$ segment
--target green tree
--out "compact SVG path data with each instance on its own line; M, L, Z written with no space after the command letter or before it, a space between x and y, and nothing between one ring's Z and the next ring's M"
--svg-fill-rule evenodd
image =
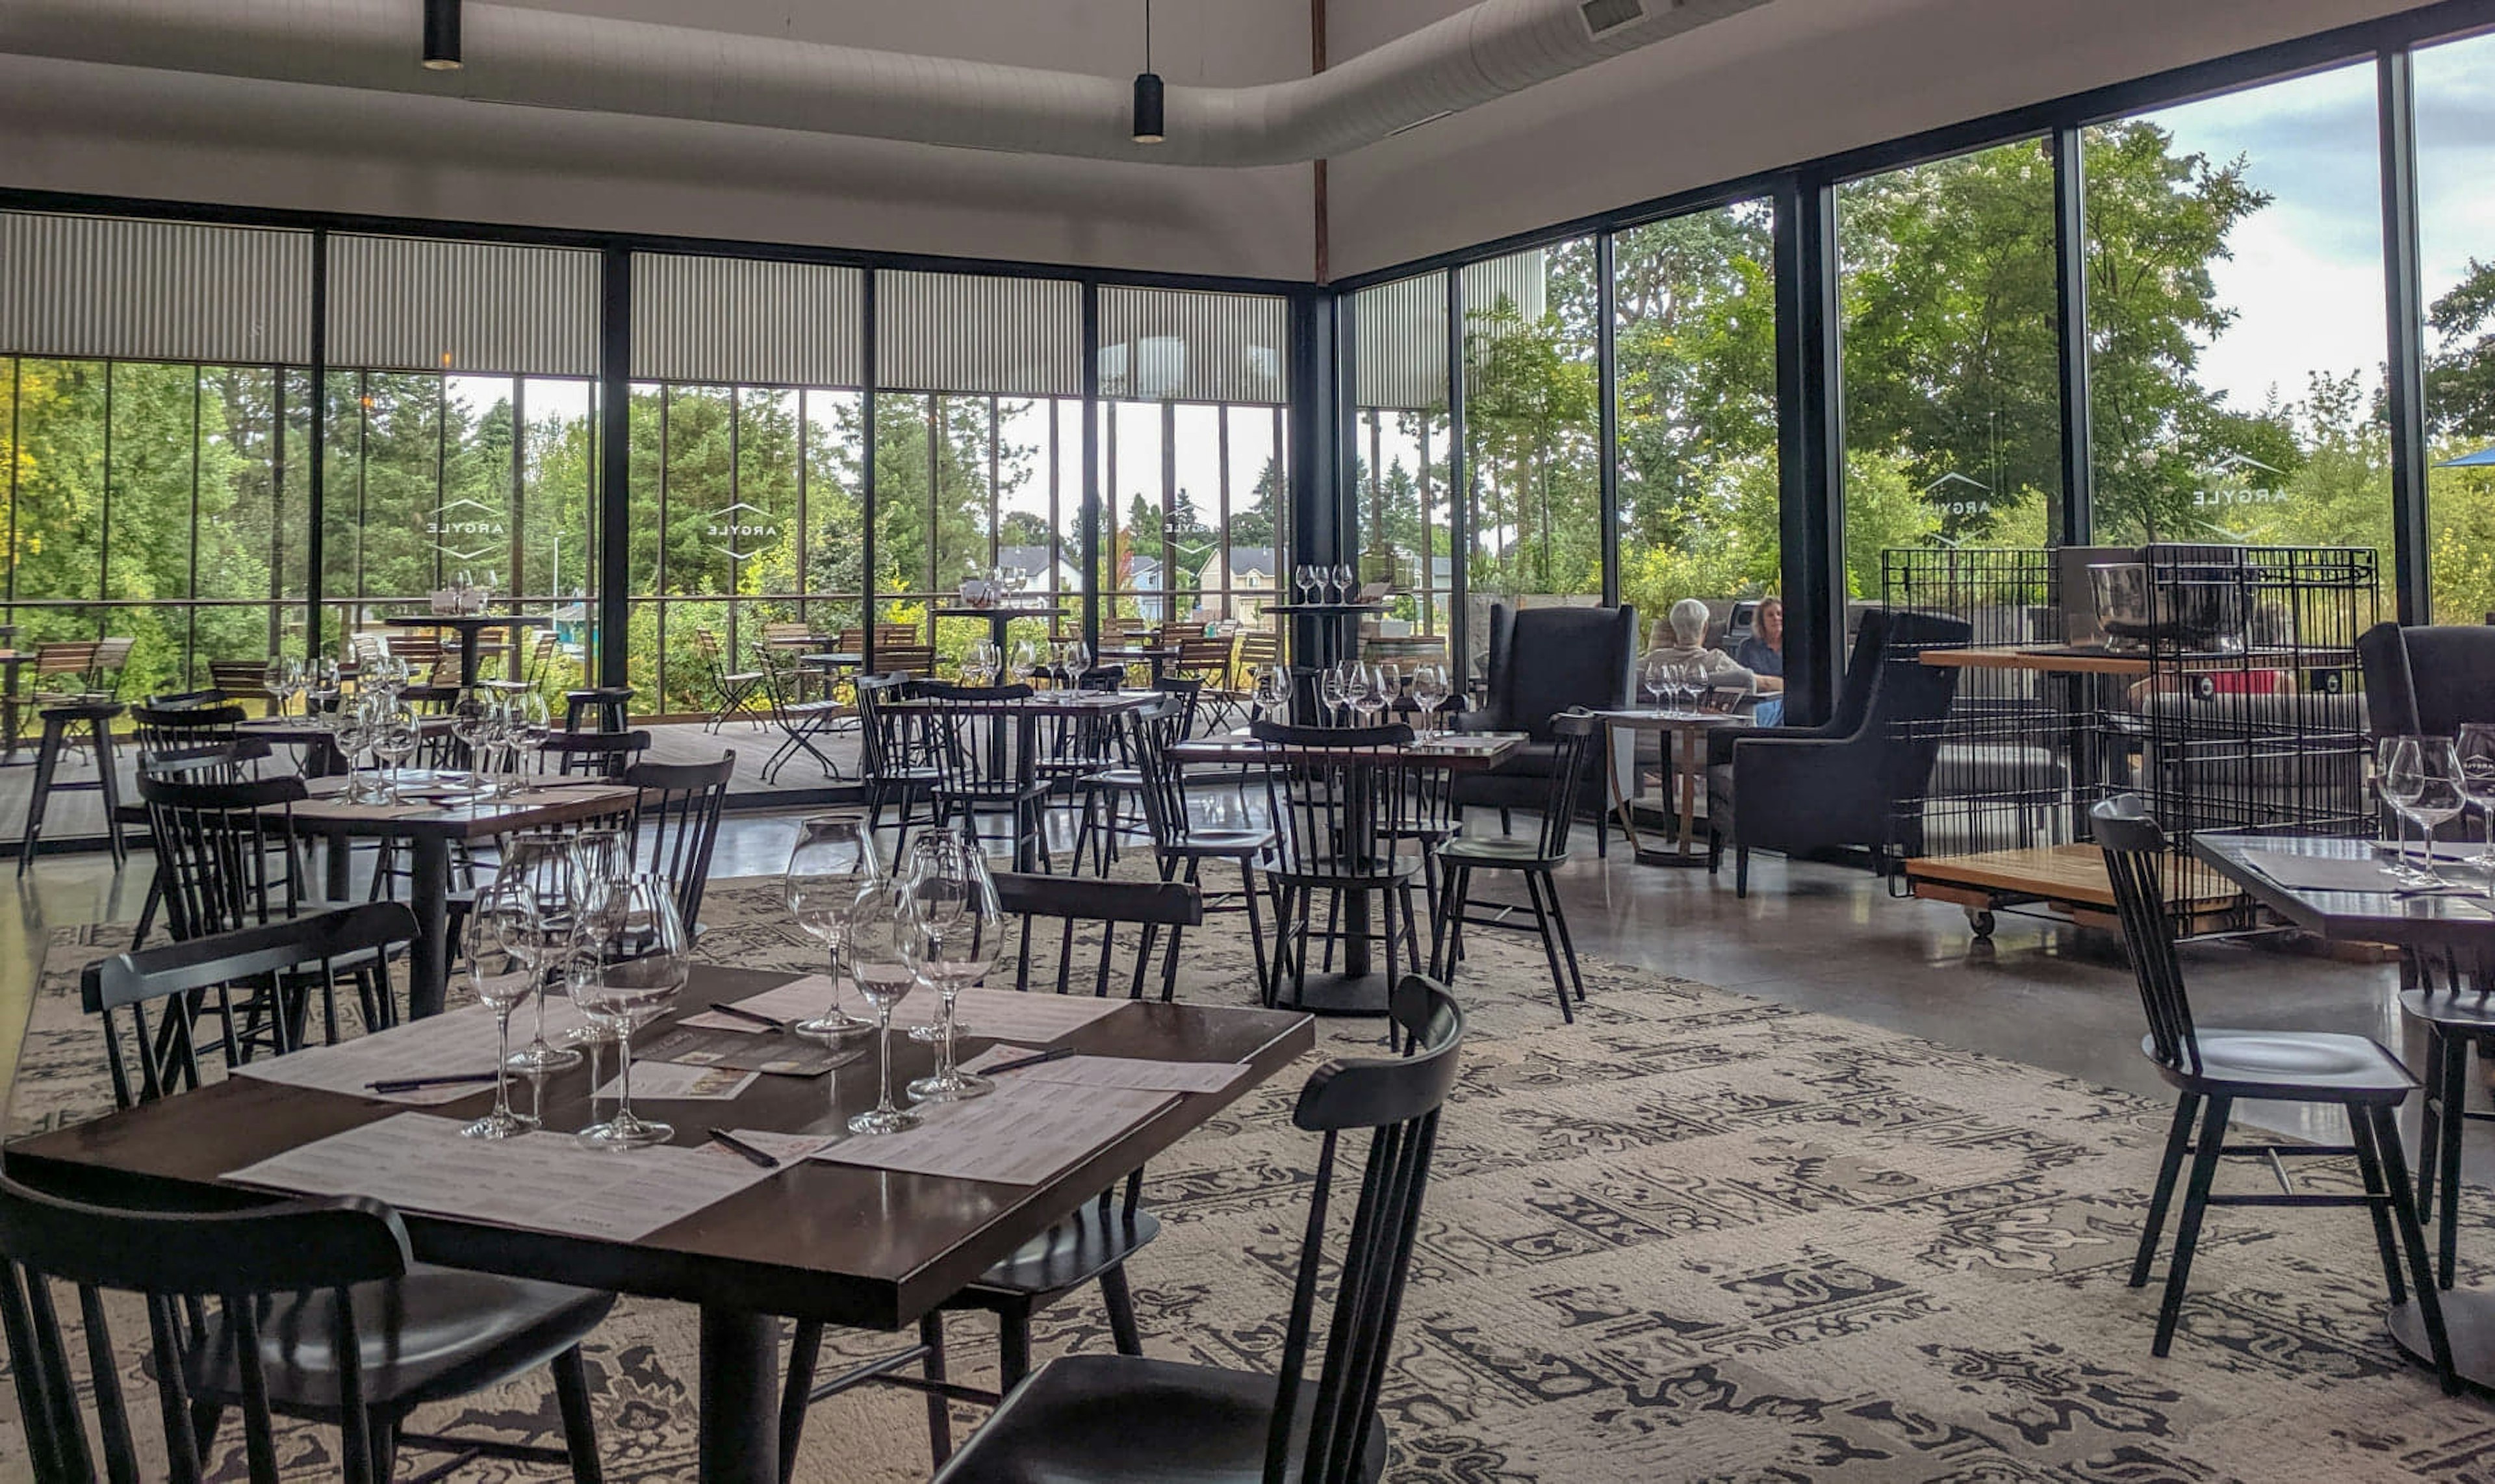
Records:
M2428 326L2442 343L2426 365L2426 407L2436 432L2480 439L2495 437L2495 263L2472 258L2462 281L2434 301L2428 312Z

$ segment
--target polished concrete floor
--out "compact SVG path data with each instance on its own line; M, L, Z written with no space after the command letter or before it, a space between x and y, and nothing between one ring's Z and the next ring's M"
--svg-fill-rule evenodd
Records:
M2006 915L1991 943L1973 942L1957 909L1890 897L1880 881L1855 870L1760 857L1747 900L1703 871L1636 865L1616 844L1608 860L1585 844L1561 878L1562 895L1582 951L2155 1096L2165 1088L2140 1052L2141 1009L2118 942L2104 935ZM2264 941L2191 943L2183 952L2197 1017L2202 1026L2325 1030L2372 1035L2416 1060L2396 1014L2396 967L2322 957ZM149 867L139 858L117 878L101 854L40 858L18 884L18 912L0 912L0 1068L12 1067L46 929L56 925L136 917ZM722 877L778 874L795 833L796 813L733 815L724 822L713 873ZM2336 1132L2329 1122L2308 1122L2293 1107L2248 1108L2245 1115L2288 1131L2319 1136ZM2495 1149L2472 1147L2472 1166L2495 1177Z

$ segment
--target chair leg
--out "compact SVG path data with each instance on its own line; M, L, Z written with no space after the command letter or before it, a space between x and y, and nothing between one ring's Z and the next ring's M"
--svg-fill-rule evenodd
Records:
M1586 999L1584 983L1571 934L1554 879L1546 875L1543 880L1545 892L1567 964L1576 1001L1582 1004Z
M2449 1288L2454 1281L2461 1183L2460 1172L2463 1137L2466 1126L2467 1072L2473 1042L2467 1037L2446 1036L2447 1078L2439 1111L2443 1196L2438 1218L2438 1272L2441 1287ZM2419 1171L2420 1186L2427 1178Z
M1031 1314L1028 1308L1016 1307L1000 1312L1000 1396L1008 1396L1029 1376L1031 1369Z
M2425 1028L2425 1066L2418 1134L2417 1168L2417 1201L2421 1220L2434 1219L2436 1186L2441 1164L2438 1144L2443 1123L2443 1112L2449 1086L2447 1062L2450 1044L2438 1027L2429 1024Z
M602 1484L602 1471L597 1450L595 1429L584 1361L577 1345L559 1355L550 1363L565 1433L565 1447L575 1484Z
M2380 1151L2374 1146L2376 1128L2364 1109L2351 1105L2344 1109L2351 1123L2353 1150L2369 1196L2387 1197ZM2371 1200L2366 1207L2371 1218L2392 1307L2406 1303L2406 1285L2400 1274L2401 1253L2395 1239L2392 1221L2383 1200Z
M21 836L21 849L15 873L22 878L29 865L47 812L48 796L58 766L61 744L60 728L47 723L39 745Z
M1239 862L1243 883L1243 904L1250 931L1251 943L1259 983L1265 982L1267 969L1267 953L1264 942L1257 899L1258 893L1249 857L1242 856ZM1191 869L1190 880L1194 877Z
M2152 1354L2162 1358L2169 1355L2217 1164L2221 1154L2232 1098L2214 1095L2208 1098L2176 1237L2176 1245L2161 1305Z
M2461 1388L2434 1278L2397 1134L2394 1109L2375 1106L2363 1111L2373 1122L2376 1145L2382 1154L2394 1220L2408 1253L2416 1300L2444 1393L2458 1396Z
M779 1424L780 1477L783 1484L789 1484L805 1425L820 1353L823 1326L810 1320L795 1323L785 1374Z
M1573 1025L1573 1008L1556 945L1555 933L1542 895L1537 874L1529 871L1522 874L1541 943L1545 949L1556 1000L1566 1022Z
M2198 1094L2180 1094L2128 1283L2132 1288L2143 1287L2147 1283L2158 1243L2182 1163L2190 1145L2191 1131L2201 1099Z
M1749 862L1749 852L1746 846L1737 842L1735 846L1737 899L1746 899Z
M1111 1326L1115 1347L1119 1353L1133 1356L1143 1355L1139 1328L1124 1269L1122 1264L1109 1267L1099 1278L1104 1306Z
M923 1364L925 1377L931 1381L945 1381L947 1377L942 1313L938 1311L923 1315L920 1322L920 1339L927 1351ZM925 1396L932 1460L936 1466L941 1467L951 1455L949 1400L941 1394L931 1392Z
M368 1414L367 1427L368 1447L372 1477L379 1484L392 1477L401 1430L399 1420L376 1414Z
M108 722L99 720L93 724L95 738L94 754L99 775L101 796L105 811L108 834L116 873L127 865L127 849L120 814L120 800L117 769Z

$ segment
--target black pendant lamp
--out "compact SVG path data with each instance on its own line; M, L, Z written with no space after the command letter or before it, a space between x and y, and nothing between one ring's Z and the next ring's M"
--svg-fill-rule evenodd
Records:
M1132 122L1132 139L1138 144L1159 144L1165 141L1162 78L1152 70L1151 49L1151 0L1144 1L1145 70L1136 77L1133 87Z
M422 66L427 70L452 71L462 67L460 27L461 17L461 0L424 0Z

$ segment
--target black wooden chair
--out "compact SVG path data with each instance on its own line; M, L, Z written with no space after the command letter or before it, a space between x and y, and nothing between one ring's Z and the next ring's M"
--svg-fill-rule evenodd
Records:
M2424 1094L2420 1110L2417 1167L2419 1218L2437 1221L2437 1279L2444 1289L2453 1285L2457 1252L2462 1140L2469 1121L2495 1121L2495 1114L2469 1110L2469 1063L2474 1046L2483 1067L2495 1037L2495 964L2449 950L2410 949L2403 958L2404 988L2399 998L2402 1016L2423 1028L2425 1051Z
M1475 872L1512 872L1522 881L1551 971L1556 998L1566 1021L1573 1024L1573 1004L1584 1002L1584 983L1553 872L1567 861L1578 795L1586 777L1584 755L1601 750L1599 728L1590 714L1566 712L1551 720L1555 745L1536 838L1466 835L1451 839L1438 851L1438 863L1446 876L1432 945L1432 972L1452 986L1466 926L1520 929L1509 904L1489 904L1498 910L1488 915L1473 912L1472 889Z
M933 791L938 825L956 826L974 839L1002 839L1016 870L1053 870L1044 828L1047 800L1057 784L1039 771L1043 745L1032 716L1015 703L1032 695L1029 686L966 687L934 681L917 681L910 689L911 697L929 703L924 718L932 757L939 776ZM981 831L981 819L1002 819L1002 830Z
M731 670L732 659L724 642L710 628L698 627L693 631L692 644L718 699L707 721L706 729L715 734L727 719L741 716L757 727L760 720L750 709L763 677L759 670Z
M145 1294L170 1477L199 1480L225 1408L242 1408L252 1478L274 1481L273 1414L337 1427L345 1435L339 1469L347 1478L386 1479L402 1444L476 1457L568 1462L576 1480L600 1478L579 1342L604 1318L613 1297L586 1290L415 1264L394 1215L362 1198L295 1202L230 1215L134 1213L85 1206L0 1181L0 1252L11 1264L0 1289L20 1404L41 1480L89 1478L82 1430L46 1278L77 1283L108 1467L116 1481L138 1473L100 1292L108 1288ZM202 995L257 980L364 975L413 940L416 925L407 908L385 902L105 959L84 972L85 1005L105 1020L117 1104L126 1108L199 1087L194 1007ZM568 1442L562 1451L497 1440L407 1433L403 1422L414 1409L503 1384L539 1365L551 1365ZM135 1082L123 1051L122 1015L139 1061Z
M671 883L688 936L698 931L698 918L724 799L734 776L736 753L732 749L711 763L634 762L625 770L623 781L640 790L631 818L635 868L659 873Z
M1223 898L1207 898L1205 912L1243 912L1247 916L1258 984L1269 983L1268 956L1258 899L1264 889L1255 873L1271 863L1277 836L1271 828L1199 825L1189 808L1184 769L1167 759L1167 748L1185 737L1186 714L1166 706L1138 718L1138 791L1162 880L1180 880L1201 888L1200 874L1206 860L1235 863L1241 878L1240 900L1234 904Z
M1078 869L1087 844L1093 848L1095 874L1104 874L1116 862L1121 837L1132 835L1153 839L1148 819L1139 813L1130 819L1124 804L1146 791L1147 771L1139 730L1156 722L1164 748L1192 734L1205 684L1199 676L1174 676L1155 681L1151 688L1160 695L1149 709L1123 717L1080 718L1104 739L1102 750L1115 756L1072 783L1082 804L1074 853Z
M2368 1037L2348 1035L2200 1029L2194 1022L2176 953L2163 881L2171 855L2165 834L2135 795L2124 794L2093 806L2091 824L2104 857L2149 1028L2141 1047L2179 1096L2129 1283L2141 1288L2148 1280L2162 1227L2187 1155L2193 1159L2151 1352L2167 1355L2177 1324L2204 1213L2210 1205L2362 1206L2370 1215L2394 1311L2409 1301L2401 1270L2404 1248L2422 1326L2448 1394L2460 1386L2396 1127L2396 1111L2418 1083L2395 1055ZM2235 1101L2248 1098L2330 1104L2343 1109L2353 1131L2351 1145L2226 1143L2229 1115ZM2363 1177L2364 1194L2297 1192L2277 1159L2319 1155L2353 1155ZM2267 1157L2283 1187L2280 1194L2212 1194L2218 1160L2227 1156ZM2196 1111L2202 1116L2197 1141L2192 1130Z
M1406 1058L1331 1062L1309 1078L1294 1112L1297 1128L1323 1136L1309 1196L1309 1212L1277 1376L1125 1355L1072 1355L1050 1362L1023 1383L937 1476L937 1484L1075 1484L1087 1481L1187 1480L1191 1484L1366 1484L1383 1477L1388 1438L1377 1407L1431 1166L1440 1110L1456 1080L1464 1022L1450 994L1414 975L1395 991L1393 1020L1413 1052ZM1324 1240L1344 1136L1367 1128L1371 1134L1315 1383L1304 1375L1311 1349L1319 1349L1314 1308L1322 1270L1330 1267Z
M886 809L898 808L899 816L893 859L905 858L912 824L936 822L934 792L940 777L927 743L922 715L892 703L906 699L913 681L899 675L858 675L852 687L860 720L861 778L872 831L880 833Z
M552 732L538 751L538 769L540 776L582 777L621 781L631 766L639 762L652 746L652 734L645 729L620 732Z
M920 1344L896 1354L877 1357L817 1384L822 1325L801 1321L794 1335L781 1414L781 1456L784 1481L791 1477L809 1406L870 1381L925 1392L933 1458L940 1465L952 1451L947 1400L959 1398L993 1406L1031 1373L1031 1321L1039 1311L1096 1282L1121 1354L1141 1356L1140 1337L1123 1263L1158 1234L1161 1224L1141 1206L1142 1170L1015 1251L920 1320ZM1022 917L1014 988L1109 997L1121 983L1129 999L1144 999L1157 959L1160 1001L1172 1000L1183 930L1202 922L1201 897L1186 884L999 873L995 880L1001 908ZM1000 1393L985 1392L947 1380L944 1313L994 1313L999 1324ZM1043 918L1058 923L1054 973L1035 984L1034 927ZM912 1361L921 1364L922 1377L901 1374ZM1085 935L1098 927L1096 955Z
M1490 614L1487 689L1482 708L1448 718L1454 729L1523 731L1527 741L1490 770L1465 774L1454 782L1454 801L1461 808L1496 807L1505 829L1513 810L1538 808L1546 798L1545 778L1557 748L1549 727L1551 717L1571 708L1613 709L1629 704L1639 628L1634 607L1554 607L1515 610L1494 603ZM1605 810L1594 810L1598 852L1607 854L1609 822ZM1602 762L1598 755L1582 763L1590 774Z
M1249 728L1255 739L1293 751L1266 759L1267 812L1276 833L1275 860L1267 876L1276 892L1277 937L1266 995L1267 1004L1299 1009L1305 997L1311 936L1331 943L1340 935L1333 927L1312 936L1309 916L1315 897L1328 897L1331 917L1347 895L1374 896L1379 909L1374 936L1384 946L1386 972L1393 974L1396 949L1406 948L1412 973L1420 970L1420 931L1411 891L1420 861L1393 849L1404 800L1401 749L1411 741L1411 728L1401 724L1368 727L1308 727L1259 721Z

